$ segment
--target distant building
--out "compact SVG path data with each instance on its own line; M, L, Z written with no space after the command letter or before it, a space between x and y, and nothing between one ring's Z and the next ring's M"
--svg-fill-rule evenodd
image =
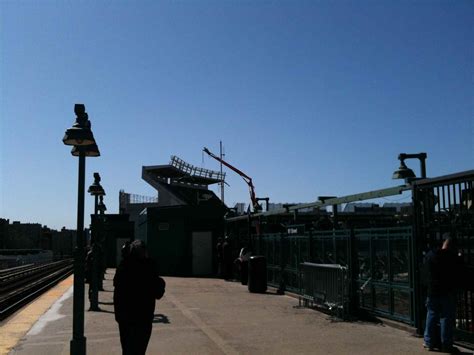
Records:
M8 232L7 239L5 245L5 249L41 249L42 224L36 223L21 223L18 221L13 221L8 227Z
M344 207L343 212L347 213L348 212L352 212L352 213L356 212L356 211L360 213L363 212L372 212L374 209L379 207L379 205L374 203L360 203L356 202L358 203L349 203Z
M285 204L281 203L269 203L269 211L276 210L284 208L283 205Z
M42 227L40 238L40 246L39 248L43 250L52 250L52 233L53 231L45 225L45 226Z
M247 204L240 202L234 205L235 212L239 215L246 213L247 209Z
M268 211L281 210L289 206L295 205L300 203L273 203L269 202L268 207ZM234 207L236 210L237 215L239 215L246 214L248 209L249 204L248 203L238 202L240 203L236 203ZM305 209L301 209L300 212L309 212L313 211L313 208L309 208ZM266 212L265 207L266 209L266 204L264 203L262 204L263 212Z
M395 209L397 213L408 214L410 214L411 213L413 209L412 207L413 207L412 203L384 203L383 206L383 208L393 208Z
M76 236L76 230L69 230L64 227L60 231L52 230L51 244L54 256L59 257L72 257L75 244Z
M8 219L0 218L0 249L5 249L8 236L8 232L9 228L8 229L9 224L9 220Z
M76 230L67 230L64 226L61 231L51 229L38 223L22 223L18 221L11 222L7 219L0 219L0 249L7 250L37 250L50 251L56 257L72 257L75 242Z

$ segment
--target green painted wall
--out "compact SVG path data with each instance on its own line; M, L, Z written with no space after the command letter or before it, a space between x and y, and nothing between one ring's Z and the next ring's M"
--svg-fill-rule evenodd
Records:
M147 209L147 214L141 216L139 231L139 238L147 242L150 255L155 261L161 274L171 276L190 276L192 273L192 231L211 231L213 235L214 245L218 236L223 236L223 209L206 206L174 206L172 207L155 207Z

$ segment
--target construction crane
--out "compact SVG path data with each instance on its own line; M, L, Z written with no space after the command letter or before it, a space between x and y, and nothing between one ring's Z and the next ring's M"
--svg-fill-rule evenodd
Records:
M253 179L238 169L228 163L222 159L211 152L205 147L204 146L203 151L213 158L221 163L241 176L245 182L246 182L249 187L250 197L254 212L258 212L262 210L262 208L258 202L258 199L255 194L255 189L252 180Z

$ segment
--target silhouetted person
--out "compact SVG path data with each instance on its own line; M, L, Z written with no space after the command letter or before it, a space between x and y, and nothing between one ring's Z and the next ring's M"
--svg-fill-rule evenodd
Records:
M165 283L155 270L153 262L148 256L146 248L142 241L136 240L130 244L130 250L129 255L124 258L118 268L114 280L114 302L115 318L119 325L120 337L122 347L123 355L144 355L151 335L155 306L155 299L159 299L163 296L165 289Z
M457 255L453 248L451 239L447 237L444 241L441 248L431 251L426 255L423 270L425 281L427 288L427 297L426 301L427 315L424 336L424 347L430 350L441 347L443 351L451 352L457 349L453 347L453 331L455 326L456 292L459 285L459 279L462 274L462 259ZM439 323L441 329L437 329Z
M223 240L220 236L218 239L218 241L216 246L217 262L217 276L219 277L223 277L224 262L223 253Z
M103 281L105 278L106 271L107 267L106 264L104 248L102 243L98 243L98 251L99 249L98 258L99 278L99 283L98 288L99 286L99 291L104 291L103 285Z
M127 241L122 245L121 250L121 255L122 259L121 262L123 262L123 260L127 258L130 253L130 246L131 242L129 241Z
M87 254L86 259L86 281L89 285L88 295L90 304L90 311L99 311L98 302L98 292L100 288L99 281L99 275L101 278L99 267L99 248L97 244L93 243L90 249Z
M93 262L93 251L91 247L89 248L87 248L85 260L85 283L91 283L92 276Z
M317 230L329 230L333 228L333 224L331 220L327 215L322 215L315 224L316 231Z
M232 275L233 261L232 252L229 238L230 237L226 236L222 247L223 251L224 272L223 277L226 281L232 279Z

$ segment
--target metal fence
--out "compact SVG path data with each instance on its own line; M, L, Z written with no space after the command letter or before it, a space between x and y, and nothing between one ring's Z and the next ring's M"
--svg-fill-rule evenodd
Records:
M299 303L307 306L315 304L326 309L342 318L348 316L349 306L348 268L337 264L323 264L309 263L305 262L300 264L302 275L302 286L300 292Z
M415 182L413 188L413 198L415 206L415 237L414 241L415 257L414 263L420 265L426 252L440 243L442 239L448 236L453 239L457 248L461 254L466 268L474 269L474 170L434 179L428 179ZM462 337L473 343L474 339L474 283L471 273L470 280L466 278L463 291L458 294L456 325L458 338ZM425 295L421 287L415 294L416 314L416 323L419 330L423 328L425 319L424 304ZM420 283L420 274L415 272L416 284Z
M176 156L171 156L170 165L183 172L192 176L203 177L212 179L216 179L220 181L225 181L225 173L198 167L195 166L186 162L180 158Z
M358 306L371 312L413 324L413 285L411 261L411 249L412 227L396 227L394 228L379 228L354 230L356 259L354 264L356 289L358 294Z
M359 308L378 314L413 324L413 286L411 274L411 247L412 227L394 227L392 228L378 228L308 232L296 235L283 233L253 236L253 250L267 258L267 277L269 285L297 293L306 288L306 280L302 274L302 265L306 263L339 265L347 269L347 289L351 294Z
M341 197L325 199L306 204L286 207L280 210L243 217L229 218L227 227L237 239L247 245L251 244L253 252L267 257L269 285L297 292L304 286L301 276L301 263L339 264L348 267L349 288L351 307L405 322L415 326L419 333L423 331L426 314L425 302L426 290L422 283L420 272L426 252L440 244L444 237L449 236L453 239L467 267L466 273L463 277L463 288L458 297L456 322L457 340L462 337L472 344L474 339L474 241L474 170L433 178L415 180L397 187ZM412 209L369 215L361 213L346 214L338 212L338 205L400 194L411 189ZM259 232L254 226L263 223L263 231L288 231L284 233L252 235ZM318 220L329 215L330 225L319 229ZM313 214L296 213L305 208L313 208ZM323 209L329 206L333 207L331 213L325 214ZM303 223L304 228L291 228L298 223Z
M119 193L119 201L121 206L124 206L128 204L137 204L154 203L158 203L158 197L152 196L147 196L129 193L127 193L122 190Z

